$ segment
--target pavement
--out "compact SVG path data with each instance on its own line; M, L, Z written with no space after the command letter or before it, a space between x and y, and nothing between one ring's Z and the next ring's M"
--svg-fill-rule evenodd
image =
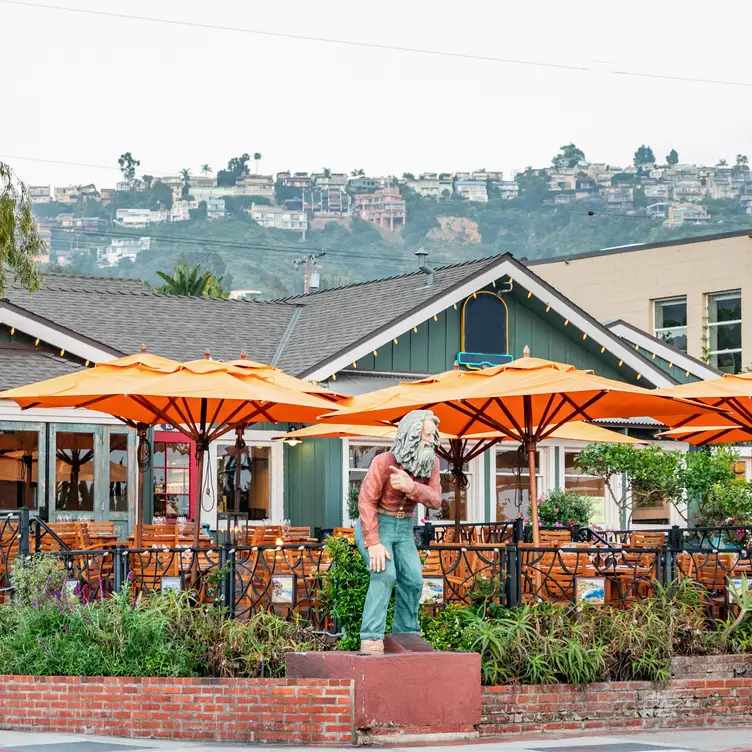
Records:
M420 747L427 752L527 752L752 752L752 728L670 730L647 733L568 736L553 734L519 737L506 737L495 740L486 739L472 743ZM80 735L5 731L0 731L0 752L155 752L165 750L193 752L246 752L250 749L266 750L273 749L294 752L327 752L327 748L277 747L270 745L245 745L115 738ZM393 751L404 749L414 751L414 747L405 748L391 747Z

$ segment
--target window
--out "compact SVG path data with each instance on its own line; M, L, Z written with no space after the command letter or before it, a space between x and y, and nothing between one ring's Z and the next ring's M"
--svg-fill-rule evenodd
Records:
M527 460L523 451L516 448L497 448L496 455L496 521L512 520L520 516L527 516L529 509L529 473ZM535 462L537 471L536 478L536 486L540 497L543 490L543 479L540 469L540 452L536 452Z
M191 466L193 443L186 441L155 441L153 463L154 516L175 519L179 517L189 517L190 513Z
M111 512L128 512L128 434L111 432L109 436L109 496Z
M390 451L392 445L380 444L362 444L350 442L349 449L348 482L351 489L357 490L363 480L372 460L381 453ZM426 509L422 511L425 516L433 520L454 520L454 478L448 471L448 462L440 457L442 504L440 510L430 510ZM461 519L468 520L468 501L473 475L466 465L465 470L469 483L468 488L461 490Z
M55 473L56 507L57 511L80 512L94 512L94 437L93 433L59 432L56 436L56 462Z
M270 472L271 447L263 445L249 445L242 452L240 462L240 483L236 485L238 467L236 446L232 445L218 445L217 479L219 503L218 512L234 511L236 502L236 488L239 488L239 512L248 513L248 519L252 521L271 519Z
M662 300L656 300L654 304L654 336L667 344L685 352L687 351L687 306L686 297L679 297Z
M35 431L23 431L5 430L0 432L0 510L16 509L25 506L29 508L37 508L38 470L38 445L39 433Z
M583 497L588 497L592 504L591 523L605 524L605 484L602 479L583 474L575 465L575 460L579 452L578 450L565 451L565 478L564 485L566 491L572 491Z
M742 369L741 296L741 291L726 292L707 295L707 312L708 344L710 364L722 371L729 373L738 373Z

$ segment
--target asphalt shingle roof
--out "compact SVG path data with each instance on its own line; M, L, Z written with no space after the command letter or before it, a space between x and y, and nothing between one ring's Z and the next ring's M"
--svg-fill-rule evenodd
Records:
M285 299L285 303L302 305L301 314L282 352L278 367L296 375L311 371L316 365L327 361L341 351L349 348L388 324L408 315L412 310L447 292L453 287L482 272L489 266L498 263L500 255L436 269L434 284L427 286L427 275L419 271L410 274L321 291L313 294Z
M247 351L248 357L267 363L271 361L296 307L290 304L173 296L156 293L140 280L52 275L45 279L41 290L32 295L12 284L7 288L5 297L10 303L123 354L136 353L144 343L150 352L179 360L198 359L208 347L213 358L221 360L237 359L242 351Z
M78 364L52 354L26 349L0 348L0 391L25 385L31 382L57 377L81 369Z

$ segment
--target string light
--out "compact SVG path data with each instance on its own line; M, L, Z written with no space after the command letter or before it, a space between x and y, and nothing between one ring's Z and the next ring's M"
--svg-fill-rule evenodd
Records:
M65 355L65 351L66 350L62 349L60 351L60 357L63 357Z
M602 346L600 352L603 353L604 353L606 348L604 347L606 346Z
M673 366L673 362L669 362L668 367L668 368L672 368Z
M623 360L619 360L618 365L620 368L623 364Z
M652 353L651 358L653 360L655 360L656 356L656 354L654 353Z
M90 362L91 361L87 360L85 362L85 367L89 367Z
M641 373L637 373L636 378L638 380L640 380L642 375Z
M568 326L569 322L569 320L567 319L565 319L564 324L564 326Z
M583 341L587 339L587 333L583 333L582 337Z
M418 328L416 325L413 329L413 332L416 333L418 332Z
M393 340L393 344L396 345L398 344L398 338L394 338Z
M38 346L40 342L40 339L38 338L36 338L35 342L35 346Z
M636 344L634 346L635 351L639 351L639 346L640 345Z
M435 316L434 314L433 319L436 323L438 320L438 316L436 315Z
M532 292L530 290L527 295L527 297L529 300L532 296Z
M337 375L335 374L332 375L332 380L335 381L337 380Z
M453 305L454 310L457 310L457 305L455 302Z
M15 333L15 328L13 327L11 327L10 332L10 333L12 337Z
M477 299L477 292L473 292L473 294L472 294L474 299Z
M378 351L376 350L373 351L373 356L376 357L378 356Z
M688 370L685 373L685 377L689 377L690 373Z
M352 365L352 367L353 369L357 369L357 362L353 362Z
M546 312L548 313L550 310L550 305L547 305L545 311Z

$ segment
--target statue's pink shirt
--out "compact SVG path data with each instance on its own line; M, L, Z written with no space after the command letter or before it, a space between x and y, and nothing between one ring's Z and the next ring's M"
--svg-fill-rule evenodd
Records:
M385 452L374 458L360 487L358 506L366 548L380 542L378 527L378 507L391 511L398 511L402 508L407 516L411 516L418 502L431 509L439 509L442 503L439 464L438 457L429 480L413 478L415 484L412 493L405 494L393 488L389 481L391 475L390 466L401 467L392 452Z

